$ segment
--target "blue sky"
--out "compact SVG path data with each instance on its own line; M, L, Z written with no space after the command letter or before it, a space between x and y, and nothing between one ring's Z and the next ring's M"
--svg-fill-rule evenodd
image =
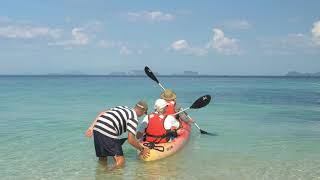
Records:
M320 1L313 0L303 1L226 1L119 1L87 0L43 1L38 0L30 1L12 1L0 1L0 74L37 74L81 72L91 74L108 74L112 72L129 71L143 69L146 64L154 71L164 74L178 73L188 70L196 71L202 74L225 75L282 75L289 71L312 72L320 72Z

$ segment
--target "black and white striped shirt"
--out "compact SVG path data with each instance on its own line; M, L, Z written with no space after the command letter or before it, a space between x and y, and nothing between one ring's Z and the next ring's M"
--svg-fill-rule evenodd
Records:
M126 106L118 106L111 109L103 114L98 118L97 122L94 127L94 130L99 132L109 137L118 139L121 134L127 131L127 130L135 135L136 135L137 125L138 127L138 121L136 112L132 109L131 109Z

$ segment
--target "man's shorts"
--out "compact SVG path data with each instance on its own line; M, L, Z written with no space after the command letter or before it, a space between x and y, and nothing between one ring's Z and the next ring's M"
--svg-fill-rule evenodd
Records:
M121 145L120 139L115 139L104 135L97 131L93 131L94 136L94 140L96 155L97 157L116 156L123 156L122 143Z

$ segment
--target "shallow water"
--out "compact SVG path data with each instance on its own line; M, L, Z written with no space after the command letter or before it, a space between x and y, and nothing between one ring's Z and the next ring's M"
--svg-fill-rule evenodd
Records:
M186 107L190 106L195 99L205 94L213 95L213 102L206 107L198 110L189 111L190 115L196 120L201 128L207 131L220 134L214 137L200 134L194 126L190 140L184 149L175 155L160 161L144 163L137 160L135 150L125 142L124 151L127 160L125 168L111 172L97 162L94 151L93 140L85 137L84 132L98 112L108 107L119 105L133 106L140 98L148 101L150 107L161 91L156 84L146 77L10 77L1 76L0 81L0 159L1 179L139 179L281 179L320 179L320 78L278 78L204 77L200 78L194 77L158 77L165 87L174 89L178 95L178 101L181 106Z

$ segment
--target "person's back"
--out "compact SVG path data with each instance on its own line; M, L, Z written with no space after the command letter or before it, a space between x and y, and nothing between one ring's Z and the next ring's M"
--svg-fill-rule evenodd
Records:
M172 126L176 126L179 127L179 122L177 122L173 116L165 114L168 106L168 104L165 100L161 99L158 99L155 103L155 112L145 117L142 123L142 128L144 128L145 132L145 141L155 143L155 144L160 143L164 143L169 141L171 136L171 132Z
M155 113L150 114L148 117L148 124L145 130L145 141L157 143L164 143L168 141L167 136L167 130L164 125L165 123L166 116L163 115L155 112Z
M137 115L134 110L131 109L126 106L119 106L115 107L110 109L110 110L99 116L98 120L93 129L93 130L101 133L102 134L111 138L119 139L119 135L120 136L128 130L130 132L135 134L137 127L138 124Z

